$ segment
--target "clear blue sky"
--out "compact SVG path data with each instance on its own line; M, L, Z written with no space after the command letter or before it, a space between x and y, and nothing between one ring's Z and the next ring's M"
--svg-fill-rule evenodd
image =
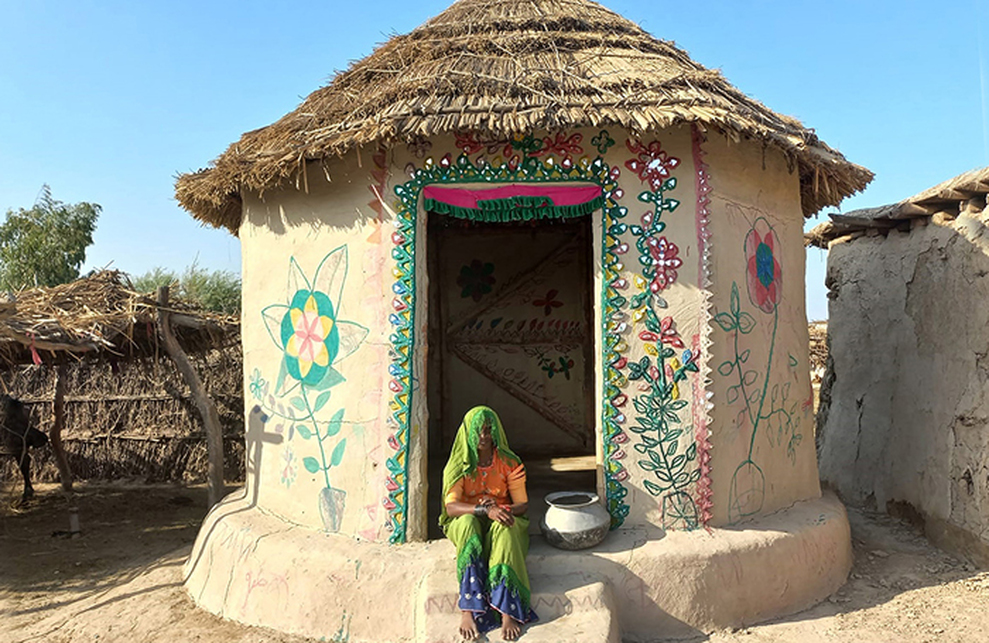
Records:
M393 33L405 33L448 6L447 0L348 2L334 0L304 3L177 1L155 3L78 0L0 0L0 211L32 205L42 184L48 182L57 200L99 202L104 209L85 267L110 265L136 274L158 265L180 270L196 259L204 267L240 271L239 243L226 232L201 227L172 200L174 175L203 167L245 131L266 125L295 107L303 97ZM974 167L989 165L989 139L986 104L989 99L989 0L946 0L942 2L837 0L822 2L607 0L605 4L659 37L675 41L703 65L720 68L733 84L778 112L796 116L853 161L871 168L878 176L867 192L843 203L844 210L896 201ZM826 316L823 256L813 251L808 257L808 314L812 319Z

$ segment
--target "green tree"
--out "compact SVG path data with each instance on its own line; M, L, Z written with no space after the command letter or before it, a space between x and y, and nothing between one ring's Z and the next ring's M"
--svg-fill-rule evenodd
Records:
M0 226L0 288L14 290L37 286L53 286L71 281L79 277L79 269L85 258L86 249L92 244L97 219L102 208L98 204L83 202L75 204L66 204L52 198L49 186L44 185L34 206L29 209L7 210L5 221Z
M241 298L241 278L234 273L222 270L210 271L193 263L180 275L171 270L160 267L156 267L133 279L134 289L140 292L152 292L161 286L170 286L172 295L198 305L207 310L234 315L240 314Z

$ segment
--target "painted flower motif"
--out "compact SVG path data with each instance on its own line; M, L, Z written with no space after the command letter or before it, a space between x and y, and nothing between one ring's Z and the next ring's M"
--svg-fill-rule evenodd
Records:
M267 381L263 378L259 369L255 368L252 373L250 383L250 390L254 398L260 400L267 394Z
M678 358L674 357L665 365L665 374L668 382L672 385L670 395L672 400L676 400L680 398L680 394L679 385L675 376L676 372L680 370L683 365Z
M281 482L289 488L297 478L298 470L297 463L295 455L290 446L283 450L282 459Z
M662 150L660 141L654 141L645 146L638 140L627 139L626 144L628 150L636 156L625 163L626 167L635 173L642 182L648 183L653 192L660 192L666 179L670 178L672 170L678 166L681 160L671 156Z
M426 137L416 137L408 143L408 149L411 154L420 159L424 158L432 148L432 144ZM465 144L465 146L470 147L470 145ZM461 142L458 138L458 144Z
M592 138L591 142L596 148L598 152L602 155L606 153L610 147L612 147L615 143L614 139L611 138L607 130L601 130L599 134Z
M494 269L494 264L489 262L485 263L475 258L470 264L462 267L456 283L462 289L461 298L471 297L476 303L486 294L491 292L496 279L493 275Z
M776 254L779 243L775 231L765 218L760 217L755 222L746 237L744 245L747 267L747 279L748 293L752 303L766 313L773 313L782 298L782 270Z
M677 331L675 321L671 315L662 319L660 323L661 327L660 336L663 344L669 345L677 348L684 349L684 344Z
M261 312L271 339L283 352L283 363L276 387L276 393L287 391L286 378L290 378L297 383L316 389L326 388L343 379L332 367L334 363L352 354L360 345L368 333L367 329L355 323L340 320L338 316L341 295L347 272L347 249L343 245L326 256L317 269L313 281L309 281L294 258L290 259L289 280L290 303L269 305Z
M671 242L665 237L650 237L646 242L648 246L653 268L655 273L650 284L650 290L654 293L661 292L673 284L678 276L678 270L684 262L678 257L679 249L677 245Z
M557 300L558 290L556 289L552 289L547 292L545 298L539 299L533 301L534 306L543 308L545 316L549 316L552 312L554 308L558 308L564 306L563 302Z

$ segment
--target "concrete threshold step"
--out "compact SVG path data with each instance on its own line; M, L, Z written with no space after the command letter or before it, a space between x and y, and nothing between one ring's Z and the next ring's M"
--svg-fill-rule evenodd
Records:
M532 606L540 620L525 626L520 642L529 643L620 643L621 637L611 585L597 576L582 572L550 576L538 575L531 578L535 591L532 596ZM457 591L454 568L445 566L428 574L418 588L416 603L416 643L462 643L458 631L461 615L457 605ZM478 641L492 643L501 640L500 629L495 629L482 636Z

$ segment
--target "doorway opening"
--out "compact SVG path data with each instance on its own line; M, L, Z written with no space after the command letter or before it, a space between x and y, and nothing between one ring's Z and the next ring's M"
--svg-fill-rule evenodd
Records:
M537 534L548 492L596 489L595 456L595 352L593 325L592 216L513 223L478 222L427 212L428 327L427 375L428 432L428 538L442 538L437 522L441 503L442 474L455 434L466 411L477 405L488 405L500 415L511 446L526 465L531 531Z

